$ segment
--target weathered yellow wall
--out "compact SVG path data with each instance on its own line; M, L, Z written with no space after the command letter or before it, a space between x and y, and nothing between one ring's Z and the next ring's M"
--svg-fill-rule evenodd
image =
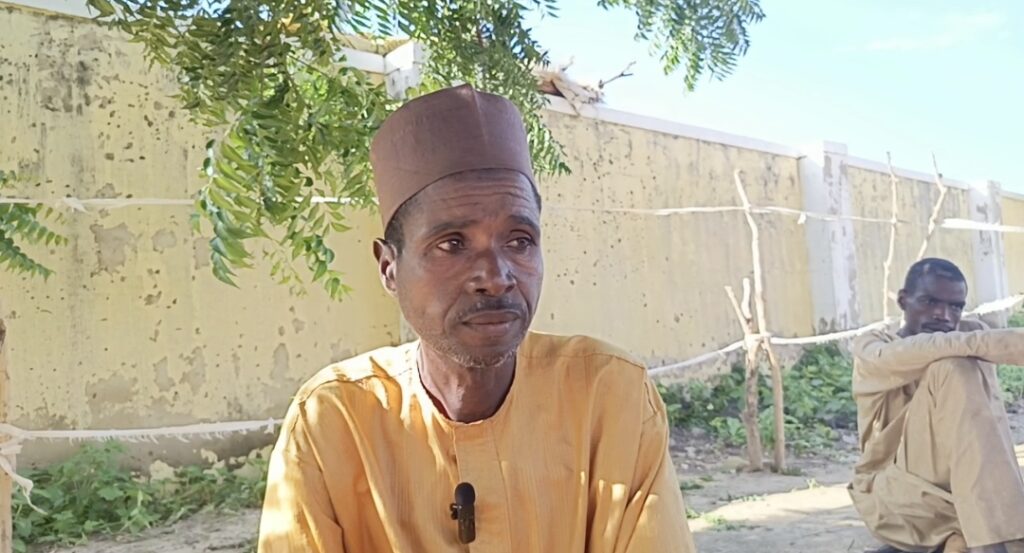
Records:
M402 339L397 307L379 288L369 242L381 232L375 215L354 214L355 229L333 241L354 294L342 304L329 302L317 287L300 299L270 280L264 267L242 273L240 291L216 282L209 271L206 239L190 233L190 206L136 207L69 214L56 226L72 239L69 247L32 251L58 272L49 282L22 279L0 271L0 315L9 320L13 423L28 428L90 428L151 426L280 416L298 384L328 362ZM741 212L662 216L610 212L606 209L739 205L732 172L742 168L752 203L802 209L803 199L797 159L550 111L544 116L566 149L573 175L543 179L546 281L535 329L555 332L589 334L613 341L653 365L682 360L737 340L742 335L723 291L725 284L739 288L752 271L748 229ZM187 121L170 95L176 90L170 75L149 69L137 47L93 23L0 4L0 170L13 168L36 178L16 193L33 198L155 197L188 198L198 187L206 133ZM782 336L809 335L814 327L806 232L794 216L760 215L771 332ZM856 223L857 287L863 323L880 318L882 265L888 242L887 225ZM899 190L901 216L922 226L901 226L891 286L894 291L919 248L937 189L929 182L903 180ZM889 176L850 166L853 212L864 216L889 218ZM939 230L928 254L948 256L972 273L969 232ZM1012 289L1024 290L1024 237L1012 234L1005 243ZM172 442L133 452L142 457L187 458L194 447ZM46 460L67 452L66 445L32 443L22 460ZM952 188L943 216L969 218L965 191ZM1002 211L1008 224L1024 225L1024 200L1006 200ZM228 446L269 440L268 435L217 441Z
M898 226L895 254L888 288L894 293L901 288L906 271L915 262L926 234L928 221L940 193L934 182L900 179L897 191L900 219L913 223ZM882 319L882 292L883 266L887 255L891 227L886 224L859 222L855 224L857 259L857 289L862 324ZM848 174L851 184L853 214L865 217L890 219L891 215L891 183L889 175L850 166ZM925 256L945 257L957 264L969 278L973 273L972 241L970 231L936 229ZM939 218L970 218L967 191L959 188L950 187ZM894 301L890 300L891 314L897 314L899 310Z
M301 299L271 281L264 266L241 274L239 291L218 283L210 273L206 238L193 235L188 224L191 206L157 206L99 210L86 214L69 214L56 226L72 240L68 247L33 251L57 273L48 281L22 279L0 271L0 296L9 331L13 423L27 428L68 428L140 427L281 416L298 384L328 362L398 340L398 313L377 280L369 241L380 232L377 216L357 213L355 229L333 242L349 283L358 291L342 303L331 303L316 285ZM187 198L198 188L206 134L188 122L171 98L175 85L168 75L148 68L139 49L91 22L0 6L0 166L37 178L43 184L23 186L19 193L39 200L65 196ZM36 459L55 448L34 441L22 459Z
M740 205L732 175L735 168L743 169L751 202L801 208L802 196L795 159L551 112L546 117L556 137L566 145L573 175L543 181L546 280L536 327L543 330L589 334L613 341L653 365L666 361L676 361L723 346L743 336L722 287L729 284L740 291L742 278L752 273L748 228L741 212L660 216L578 210L587 209ZM772 330L781 335L807 334L813 329L804 231L792 217L758 216L761 227Z
M1024 293L1024 233L1004 233L1003 237L1006 263L1008 272L1010 292L1015 294ZM1024 197L1003 195L1001 206L1004 225L1024 227Z

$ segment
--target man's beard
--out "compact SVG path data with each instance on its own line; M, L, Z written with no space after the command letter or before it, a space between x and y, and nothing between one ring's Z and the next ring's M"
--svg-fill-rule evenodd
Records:
M459 365L468 369L479 370L485 370L497 367L516 355L518 347L525 335L524 331L521 336L515 342L515 346L505 351L481 355L470 352L446 336L440 336L429 338L424 337L423 340L436 351L447 357Z

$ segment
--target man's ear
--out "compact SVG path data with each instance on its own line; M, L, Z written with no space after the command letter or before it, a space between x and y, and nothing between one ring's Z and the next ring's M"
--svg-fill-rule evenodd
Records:
M902 289L898 291L897 302L902 311L906 311L906 306L909 299L909 293L906 289Z
M397 292L397 288L395 282L396 265L398 254L394 246L383 239L378 238L373 241L373 250L374 256L378 263L379 275L382 284L385 289L390 295L395 296Z

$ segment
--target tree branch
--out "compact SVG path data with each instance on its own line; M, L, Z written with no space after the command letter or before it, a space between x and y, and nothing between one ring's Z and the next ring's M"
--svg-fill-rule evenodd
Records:
M625 77L629 77L634 75L628 71L635 65L636 61L631 61L620 73L606 80L600 80L598 84L598 89L601 90L607 85L616 80Z

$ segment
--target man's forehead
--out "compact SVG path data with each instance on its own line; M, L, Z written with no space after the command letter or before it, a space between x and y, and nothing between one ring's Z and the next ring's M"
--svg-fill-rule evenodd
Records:
M928 295L938 297L965 297L967 293L967 287L966 283L958 279L939 274L926 274L921 279L920 284L917 288L917 295Z

